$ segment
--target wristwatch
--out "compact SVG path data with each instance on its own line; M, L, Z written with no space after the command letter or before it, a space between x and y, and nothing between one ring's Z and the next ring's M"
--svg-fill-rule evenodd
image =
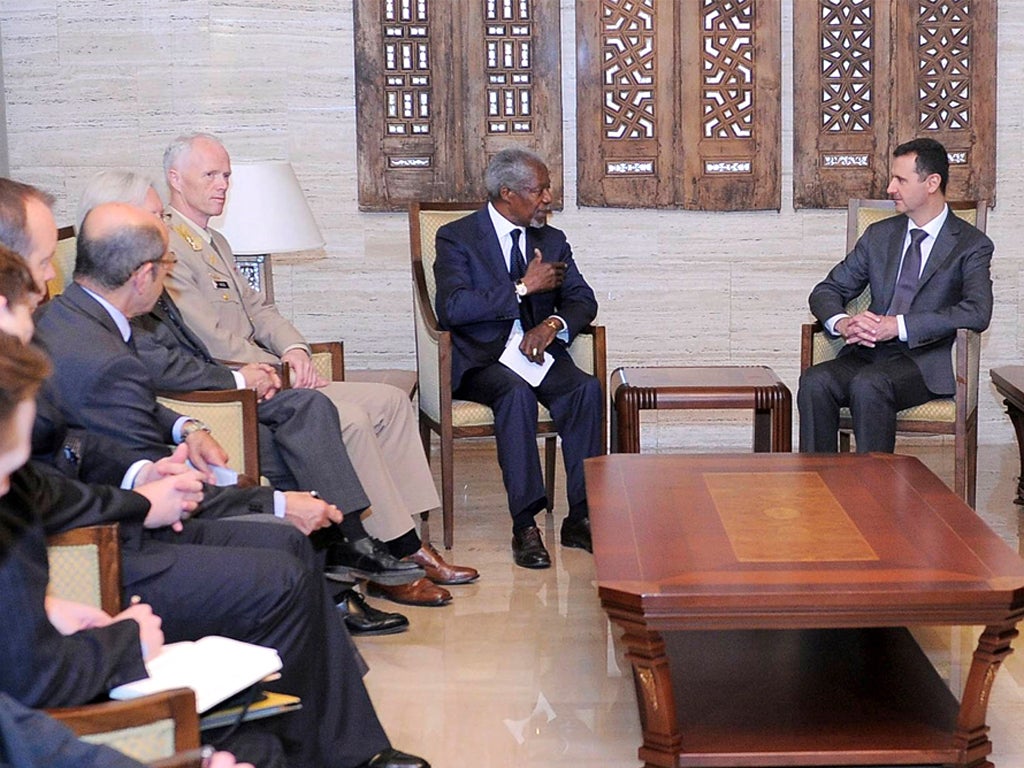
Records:
M522 280L518 280L515 284L515 291L518 297L523 298L528 294L528 288Z
M211 428L205 423L197 419L189 419L181 426L181 438L183 443L191 434L200 431L208 433L212 433Z

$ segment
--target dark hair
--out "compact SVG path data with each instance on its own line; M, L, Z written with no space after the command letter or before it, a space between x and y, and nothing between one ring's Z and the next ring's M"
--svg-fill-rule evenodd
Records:
M83 277L106 289L116 289L125 284L136 270L144 264L158 261L165 255L166 249L162 235L155 221L151 224L122 226L116 230L97 236L92 235L90 223L91 216L87 215L83 223L82 231L77 240L77 251L74 275L75 279Z
M8 421L19 404L26 400L34 398L38 389L51 372L51 365L45 354L33 345L26 345L14 336L0 332L0 431L5 432Z
M21 256L26 256L31 250L32 243L27 228L26 200L34 198L51 209L54 201L52 196L30 185L0 177L0 243Z
M10 306L30 303L33 296L39 293L31 273L26 264L20 256L8 248L0 245L0 296L4 297Z
M945 195L949 174L949 163L947 151L943 145L934 139L926 138L918 138L899 145L893 152L894 158L916 153L915 170L921 180L932 174L938 174L940 178L940 191Z

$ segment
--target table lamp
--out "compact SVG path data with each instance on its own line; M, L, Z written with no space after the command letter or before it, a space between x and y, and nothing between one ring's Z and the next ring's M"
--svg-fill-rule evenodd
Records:
M269 301L274 301L269 259L270 253L285 253L321 248L325 243L290 163L281 161L232 162L232 173L226 203L221 215L210 220L209 225L223 234L230 245L238 268L255 290L264 292Z

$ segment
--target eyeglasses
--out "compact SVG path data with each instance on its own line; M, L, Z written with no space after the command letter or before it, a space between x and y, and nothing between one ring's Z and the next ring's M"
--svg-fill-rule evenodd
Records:
M168 251L166 255L156 259L148 260L140 264L140 268L146 264L158 264L168 269L178 262L178 259L173 251Z

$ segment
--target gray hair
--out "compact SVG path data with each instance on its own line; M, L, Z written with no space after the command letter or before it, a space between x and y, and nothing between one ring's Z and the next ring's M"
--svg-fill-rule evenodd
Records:
M492 200L499 198L503 187L515 191L521 191L533 184L534 168L538 166L545 167L545 162L540 156L533 152L522 148L506 148L493 156L487 167L484 178L486 191Z
M125 226L100 236L93 236L90 224L90 215L86 214L78 237L74 279L84 278L106 289L115 290L125 284L136 270L144 264L158 261L165 256L165 241L155 219L152 224Z
M120 202L142 207L149 189L154 186L152 180L145 175L125 170L104 170L94 175L88 183L80 198L76 219L76 230L80 230L86 215L92 208L103 203Z
M180 135L172 141L164 152L163 163L165 177L172 168L176 168L181 158L190 152L196 140L205 139L225 149L223 143L216 137L211 134L202 132Z

